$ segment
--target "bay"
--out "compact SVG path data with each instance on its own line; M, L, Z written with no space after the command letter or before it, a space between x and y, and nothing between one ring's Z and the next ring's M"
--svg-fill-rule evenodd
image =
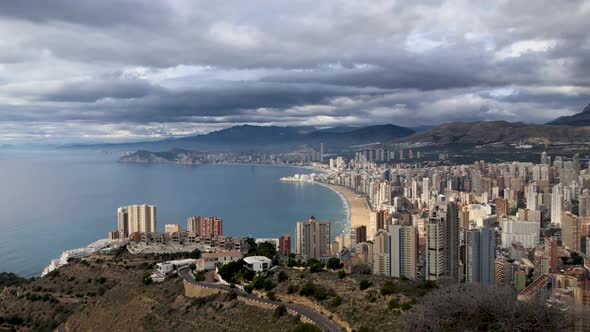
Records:
M30 152L0 152L0 271L14 272L27 277L39 275L52 258L56 258L65 250L84 246L100 238L105 238L108 232L116 227L116 207L134 204L153 204L158 206L158 229L163 232L164 224L181 224L185 229L187 217L196 215L217 216L224 220L224 234L229 235L250 235L256 237L278 237L283 234L290 234L294 243L295 222L306 220L312 215L321 220L332 220L332 237L344 230L347 218L345 206L339 195L328 188L315 184L282 182L279 178L297 173L312 173L307 169L277 166L245 165L207 165L189 166L173 164L132 164L118 163L115 157L98 153Z

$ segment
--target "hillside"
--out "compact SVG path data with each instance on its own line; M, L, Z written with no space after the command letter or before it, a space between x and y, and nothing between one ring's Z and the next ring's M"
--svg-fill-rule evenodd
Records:
M493 143L516 144L521 142L526 143L546 144L567 143L584 143L590 141L590 127L581 127L550 125L538 125L526 124L519 122L495 121L486 121L482 122L459 122L443 124L433 128L404 138L398 141L409 143L422 143L443 145L448 144L489 144Z
M582 112L576 114L571 116L566 116L560 117L546 124L549 125L557 125L580 126L590 126L590 104L584 108Z

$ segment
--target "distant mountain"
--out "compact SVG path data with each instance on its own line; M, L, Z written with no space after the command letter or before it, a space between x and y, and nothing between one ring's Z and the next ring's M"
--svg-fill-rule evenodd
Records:
M447 123L433 128L401 139L400 142L437 144L441 145L450 144L482 144L499 143L510 144L522 142L527 143L543 144L566 143L584 143L590 141L590 127L579 127L556 125L539 125L525 124L520 122L494 121L485 121L483 122L463 122Z
M571 116L563 116L556 119L546 124L549 125L557 125L580 126L590 126L590 104L584 108L582 112L576 114Z
M131 163L162 163L173 162L185 164L196 164L203 163L206 158L204 154L199 152L180 149L173 149L163 152L153 152L144 150L140 150L124 156L120 158L120 162Z
M115 144L102 144L86 146L72 146L76 148L92 148L126 150L143 150L162 151L174 148L205 151L209 150L222 151L265 151L282 150L293 147L312 146L318 150L320 143L324 143L327 150L333 151L353 145L380 142L388 142L414 134L414 130L407 128L389 124L355 128L351 127L340 127L318 130L312 127L289 127L241 125L201 135L156 141Z

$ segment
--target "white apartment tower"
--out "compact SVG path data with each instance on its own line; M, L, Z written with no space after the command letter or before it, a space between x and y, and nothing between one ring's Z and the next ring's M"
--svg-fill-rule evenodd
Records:
M418 250L418 231L415 226L409 225L394 224L388 226L388 242L390 263L389 264L389 272L385 274L387 275L398 278L405 277L412 280L415 280L417 276Z
M556 184L553 188L551 198L551 223L552 223L558 226L561 226L562 215L563 211L563 188L561 184Z

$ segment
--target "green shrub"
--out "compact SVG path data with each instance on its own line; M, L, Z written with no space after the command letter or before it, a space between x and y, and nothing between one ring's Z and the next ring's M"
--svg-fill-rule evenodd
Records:
M338 258L334 257L331 257L326 263L326 268L334 270L342 268L343 265Z
M315 286L312 282L308 282L300 289L299 294L302 296L311 296L314 294L315 290Z
M359 285L359 289L361 290L364 290L372 286L372 283L368 280L367 279L362 279Z
M287 294L292 294L297 292L298 291L298 287L295 285L289 285L287 290Z
M392 299L391 299L388 304L389 309L396 309L400 307L400 304L398 299L396 298Z
M278 281L279 282L283 282L287 280L288 280L288 278L287 274L283 271L282 271L280 272L279 273L277 277Z
M381 291L381 295L390 295L395 293L396 291L396 287L394 283L390 281L386 281L382 287L380 293Z
M268 279L264 281L263 286L264 290L268 291L272 290L275 286L275 285L272 280Z
M274 292L270 291L271 292L267 292L267 298L272 301L275 301L276 300L276 296Z
M284 316L286 313L287 315L287 307L286 309L285 305L279 305L274 311L274 316L278 318Z
M265 278L261 275L254 278L253 283L252 283L255 289L263 289L264 287L265 282Z
M338 270L338 278L341 279L345 278L347 275L347 274L344 270L340 270L339 272Z
M342 299L339 295L333 298L331 303L332 307L337 307L341 305L342 303Z
M250 284L244 286L244 290L248 293L252 293L253 289L254 291L254 286Z

